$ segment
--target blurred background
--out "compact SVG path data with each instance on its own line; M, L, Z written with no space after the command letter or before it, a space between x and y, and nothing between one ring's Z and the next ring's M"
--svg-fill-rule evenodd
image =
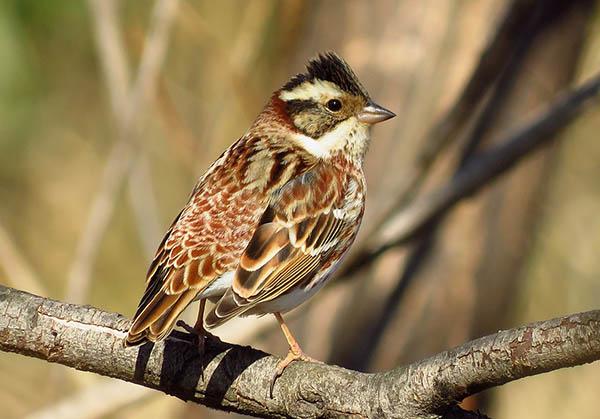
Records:
M91 305L132 316L143 291L145 270L164 231L187 199L196 179L229 144L242 135L272 93L319 51L334 50L346 58L376 101L398 114L394 120L376 127L366 166L369 190L366 215L359 238L336 280L307 304L286 315L305 351L315 358L362 371L381 371L425 357L483 335L536 320L597 308L600 301L600 162L600 109L592 107L558 133L545 136L543 143L499 177L483 181L484 186L449 208L398 231L403 216L427 207L428 198L454 181L486 152L493 156L514 130L544 112L557 97L600 71L600 18L597 1L505 0L254 1L176 1L72 1L4 0L0 4L0 283L52 298ZM219 418L227 415L140 387L12 354L0 354L0 404L3 418ZM495 418L596 418L600 365L594 364L517 381L465 401L466 407L479 408ZM284 356L288 349L273 317L235 320L215 332L224 339Z

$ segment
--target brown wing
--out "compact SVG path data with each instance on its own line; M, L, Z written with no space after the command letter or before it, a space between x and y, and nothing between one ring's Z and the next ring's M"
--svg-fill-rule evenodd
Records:
M336 174L334 169L324 166L314 170L289 183L274 200L262 218L260 224L242 256L234 278L232 287L227 291L207 317L205 321L207 328L215 327L261 303L275 299L296 287L308 285L318 272L334 259L344 253L350 244L358 228L359 218L362 214L362 194L357 204L359 208L354 217L347 217L344 197L346 182Z
M284 184L289 179L306 170L307 166L303 160L283 158L274 162L271 151L267 152L265 143L255 138L249 137L241 140L224 153L211 167L197 185L187 205L176 219L161 244L147 274L147 288L142 298L125 342L128 346L142 343L147 340L156 341L165 337L173 327L178 316L203 290L224 273L234 271L245 248L252 237L258 223L268 204L272 189ZM281 156L296 155L284 152Z

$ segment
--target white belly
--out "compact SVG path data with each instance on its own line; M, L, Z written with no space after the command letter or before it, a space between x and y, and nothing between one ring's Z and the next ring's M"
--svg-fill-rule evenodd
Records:
M217 300L230 288L232 284L235 271L231 271L225 273L219 277L214 280L203 292L198 295L195 299L196 300L207 298L212 301Z
M241 314L241 316L260 315L277 312L284 313L297 307L311 297L322 288L327 281L327 278L331 276L340 264L341 259L326 271L322 272L311 281L316 284L309 289L296 289L272 300L261 303ZM196 301L200 299L208 299L215 304L232 285L235 271L230 271L220 276L213 282L201 293L194 299Z
M277 312L284 313L293 309L304 302L315 294L327 281L321 281L318 284L309 290L297 289L290 292L271 301L264 302L257 305L242 314L242 316L255 315L260 315Z

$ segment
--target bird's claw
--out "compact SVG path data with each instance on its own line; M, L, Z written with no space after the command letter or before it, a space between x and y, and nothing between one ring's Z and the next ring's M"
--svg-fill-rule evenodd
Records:
M289 365L295 361L302 361L322 364L323 362L310 357L304 353L301 349L297 348L298 349L290 349L286 357L278 363L274 374L271 381L270 386L269 395L272 400L273 397L273 392L275 383Z
M176 326L180 327L190 334L197 337L204 337L205 340L209 338L218 340L219 342L221 341L219 337L207 331L206 329L193 327L189 325L182 320L177 320Z
M200 331L189 325L184 321L183 320L179 320L176 322L176 326L183 328L185 331L193 335L198 336L200 335Z

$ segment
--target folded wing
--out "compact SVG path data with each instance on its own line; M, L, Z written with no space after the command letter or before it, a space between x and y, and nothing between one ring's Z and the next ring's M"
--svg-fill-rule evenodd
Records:
M217 327L232 318L245 312L262 303L273 300L298 287L307 287L326 263L330 263L330 255L342 252L350 245L349 235L353 236L358 226L355 219L349 219L342 208L344 204L344 182L332 174L329 167L320 167L292 181L275 196L262 218L256 231L242 255L231 287L224 295L206 318L206 327Z

